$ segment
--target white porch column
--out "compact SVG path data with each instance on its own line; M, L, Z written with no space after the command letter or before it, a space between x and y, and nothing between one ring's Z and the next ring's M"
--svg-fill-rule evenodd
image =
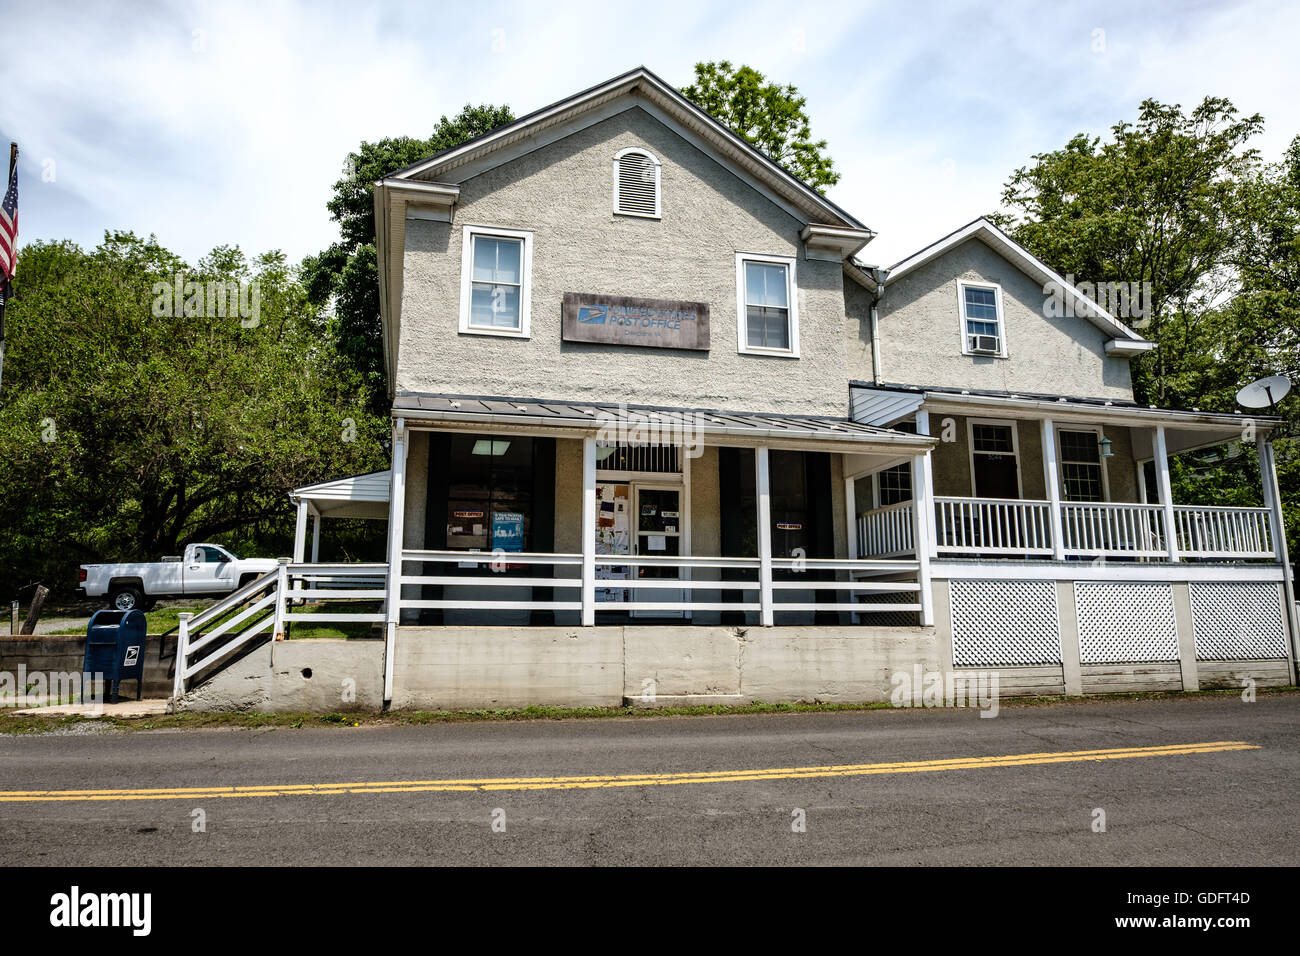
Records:
M311 564L319 563L319 557L320 539L322 519L319 512L313 512L312 531Z
M581 532L582 538L581 605L581 626L593 626L595 609L595 544L596 522L596 440L594 434L583 438L583 487Z
M1286 542L1284 516L1281 508L1280 493L1276 478L1274 449L1271 443L1261 436L1255 441L1260 468L1264 503L1269 512L1270 532L1273 538L1275 555L1283 567L1283 592L1287 621L1291 634L1292 660L1300 662L1300 615L1297 611L1296 597L1289 558L1289 550Z
M1163 506L1163 512L1168 558L1171 562L1179 562L1177 536L1167 453L1165 430L1163 425L1156 425L1153 431L1153 450L1159 503Z
M300 564L304 562L308 517L308 501L300 500L297 507L297 515L293 555L293 563Z
M769 466L769 450L766 446L755 448L758 547L760 564L759 572L760 626L771 627L774 623L772 576L772 553Z
M911 474L913 489L914 536L916 544L915 551L918 563L918 593L920 608L920 625L925 626L934 626L933 591L930 570L931 551L933 540L930 531L934 522L934 510L927 472L930 452L924 454L913 458Z
M844 477L844 494L847 526L847 556L851 559L859 558L857 532L856 495L856 479L852 477ZM848 456L841 456L844 461Z
M933 497L937 494L934 483L932 456L927 452L922 461L923 485L926 491L925 497L926 509L923 517L925 536L917 541L923 542L928 556L932 558L937 557L937 545L936 516ZM917 435L931 436L929 412L922 409L916 412L915 419ZM914 506L917 498L915 471L913 476L914 496Z
M388 556L388 576L385 606L386 620L386 635L384 699L391 702L393 692L395 640L396 628L400 620L400 608L405 499L405 476L407 451L405 421L400 417L395 424L393 434L389 521Z
M1065 546L1061 505L1059 468L1057 455L1054 422L1045 418L1041 423L1041 437L1045 484L1049 505L1050 529L1054 560L1061 561L1065 560Z

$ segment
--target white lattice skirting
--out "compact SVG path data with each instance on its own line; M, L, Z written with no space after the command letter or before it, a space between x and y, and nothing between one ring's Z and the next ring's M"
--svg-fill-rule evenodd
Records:
M1080 647L1081 664L1098 664L1179 661L1178 639L1172 587L1163 583L1109 583L1075 582L1075 591Z
M1062 663L1061 641L1055 583L1048 581L951 580L950 585L954 666L1024 666Z
M1191 583L1190 594L1197 660L1226 660L1275 659L1287 657L1286 638L1277 586L1265 583Z

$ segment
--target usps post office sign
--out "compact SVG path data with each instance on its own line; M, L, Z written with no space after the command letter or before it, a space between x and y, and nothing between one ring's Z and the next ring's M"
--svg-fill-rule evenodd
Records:
M707 303L571 293L564 293L562 308L562 336L565 341L615 345L708 351L709 347L709 308Z

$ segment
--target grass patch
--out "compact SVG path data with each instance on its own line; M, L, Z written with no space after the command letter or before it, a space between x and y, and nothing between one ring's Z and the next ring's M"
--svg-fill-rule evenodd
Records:
M187 612L196 614L209 605L191 607L163 607L146 613L147 633L152 634L165 633L175 628L179 622L179 613ZM89 617L79 625L58 629L49 633L58 635L73 634L85 634L89 621Z
M226 713L184 713L131 718L105 716L94 718L71 715L19 715L9 711L0 711L0 735L53 733L85 720L127 731L220 728L243 729L329 727L419 726L450 723L593 719L639 719L673 717L727 716L896 710L889 702L854 704L814 702L808 703L754 703L736 706L721 705L657 708L635 706L566 708L540 707L446 711L397 710L379 714L369 712L312 714L305 713L273 714L254 712ZM1005 698L998 702L1001 709L1043 707L1058 704L1099 704L1118 701L1175 700L1190 701L1241 696L1240 688L1189 692L1151 692L1075 697L1054 696ZM1300 692L1298 687L1258 688L1258 697L1290 696Z

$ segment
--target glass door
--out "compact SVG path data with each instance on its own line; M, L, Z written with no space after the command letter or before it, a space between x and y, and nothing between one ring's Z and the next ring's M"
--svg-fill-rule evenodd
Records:
M680 556L682 535L681 487L637 482L633 486L635 527L634 554L641 556ZM685 597L685 589L653 587L633 590L633 602L682 602ZM682 578L681 568L642 566L636 570L636 579L677 580ZM632 615L646 617L684 617L686 613L684 609L675 611L631 611Z

